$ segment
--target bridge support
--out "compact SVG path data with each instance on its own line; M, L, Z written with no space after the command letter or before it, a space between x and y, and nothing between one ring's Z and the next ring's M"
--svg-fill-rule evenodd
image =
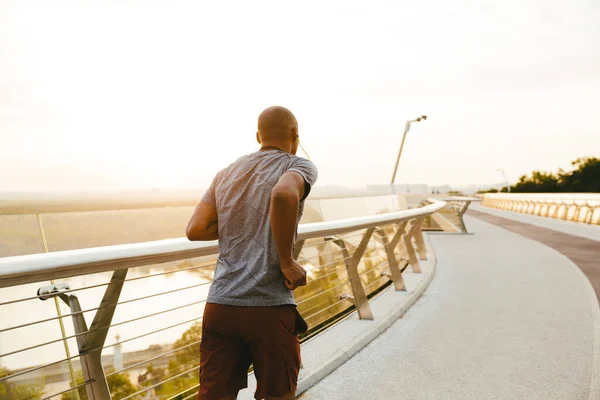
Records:
M419 256L419 260L427 260L427 254L421 227L424 221L424 219L422 218L418 220L418 228L414 235L414 237L416 245L417 252Z
M111 395L101 361L101 355L122 288L128 269L115 270L89 330L77 296L63 293L56 293L70 308L79 351L80 361L88 400L111 400Z
M417 258L415 250L412 243L412 239L420 229L422 218L411 223L410 227L406 233L402 236L402 240L404 245L404 248L408 257L409 263L414 274L415 273L421 273L422 271L420 267L419 261Z
M377 231L381 237L387 255L389 270L390 268L390 278L394 283L395 291L405 291L406 289L405 283L395 254L395 250L400 240L404 234L407 223L406 221L399 224L396 228L394 235L390 241L389 237L381 230Z
M374 319L368 300L366 293L358 272L358 265L367 247L369 241L375 229L376 228L368 228L364 234L360 243L354 252L352 256L350 255L345 241L339 238L332 238L333 243L339 246L342 252L344 258L348 276L353 295L344 297L353 301L359 315L360 319L372 320Z

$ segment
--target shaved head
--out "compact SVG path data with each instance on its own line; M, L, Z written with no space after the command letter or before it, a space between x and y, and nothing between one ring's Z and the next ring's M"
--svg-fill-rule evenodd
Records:
M297 134L298 123L293 113L285 107L277 106L273 106L266 109L259 115L258 122L258 134L262 141L269 141L273 140L284 139L286 135L293 136L289 133L293 133Z
M271 106L263 111L259 116L257 125L258 129L255 137L261 146L261 150L270 149L278 149L292 154L296 154L299 143L298 130L298 123L293 113L285 107L277 106Z

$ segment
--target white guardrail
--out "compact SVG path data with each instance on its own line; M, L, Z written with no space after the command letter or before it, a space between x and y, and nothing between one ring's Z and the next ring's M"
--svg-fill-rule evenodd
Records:
M482 201L482 205L499 209L536 215L553 218L591 224L600 224L600 193L542 193L538 194L502 193L485 194Z
M158 241L0 258L0 370L0 398L4 392L9 398L72 399L190 399L195 397L198 385L200 321L218 250L218 242L190 242L185 239L169 239ZM427 259L421 229L424 219L445 207L446 202L433 199L419 208L371 216L300 225L294 255L307 268L308 285L295 292L299 310L309 325L309 333L318 332L355 309L361 319L373 319L368 298L390 284L397 290L405 290L402 271L410 265L413 272L420 272L419 259ZM53 298L57 309L39 301ZM115 337L115 343L107 343L107 337ZM89 328L86 320L93 319Z

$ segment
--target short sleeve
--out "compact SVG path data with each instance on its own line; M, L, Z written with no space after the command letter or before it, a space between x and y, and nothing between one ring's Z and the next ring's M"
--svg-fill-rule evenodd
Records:
M218 184L220 173L218 173L214 178L210 186L203 196L201 200L201 201L206 203L216 209L216 188Z
M294 171L300 174L304 178L305 184L305 188L304 195L302 199L303 200L307 198L310 192L318 177L318 171L315 165L310 161L302 158L296 157L291 162L286 172L289 171Z

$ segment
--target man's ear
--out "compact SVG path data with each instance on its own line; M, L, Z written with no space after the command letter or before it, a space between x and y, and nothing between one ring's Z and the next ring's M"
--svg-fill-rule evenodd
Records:
M297 125L292 128L292 138L294 142L299 140L298 129Z
M257 130L256 135L256 139L259 144L262 144L260 138L259 132Z

